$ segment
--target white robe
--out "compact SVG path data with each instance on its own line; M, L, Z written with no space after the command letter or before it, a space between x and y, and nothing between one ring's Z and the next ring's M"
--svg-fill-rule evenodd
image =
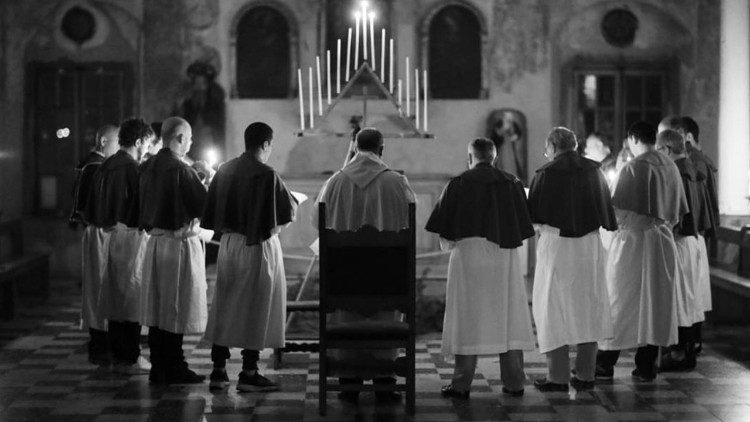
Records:
M562 346L601 341L612 337L613 332L605 274L607 254L603 246L599 229L579 238L561 237L558 229L547 225L539 225L540 234L537 246L537 264L534 277L532 306L540 352L547 353Z
M135 228L130 228L118 223L111 232L109 244L109 251L104 280L103 293L103 301L106 305L105 314L108 320L119 321L139 322L140 316L140 300L141 280L137 269L143 262L139 258L140 249L143 239L143 232Z
M699 259L700 251L698 238L694 236L687 236L675 235L675 242L677 247L678 257L683 277L680 278L680 282L676 284L678 300L677 305L678 327L689 327L696 323L704 320L704 316L699 299L700 265Z
M442 352L446 355L494 355L504 353L510 350L533 350L535 345L528 305L528 300L517 249L505 249L483 238L473 237L460 240L451 244L452 248L449 262L442 344Z
M698 282L696 296L698 303L698 307L704 313L712 310L712 297L710 277L710 267L705 238L699 234L698 239L699 256L698 254L699 264L698 263L699 271Z
M205 337L211 343L229 347L237 347L259 351L265 348L278 348L285 346L286 296L286 281L282 250L278 236L274 235L262 243L250 246L246 246L246 237L236 233L224 233L221 238L217 264L217 276L216 289L209 314Z
M648 345L668 346L677 343L677 295L676 284L681 274L674 237L670 225L661 220L621 209L616 209L619 228L616 232L609 249L606 271L607 285L613 322L613 338L600 342L599 347L604 350L621 350Z
M82 329L92 328L99 330L107 330L107 324L102 297L102 288L108 253L110 234L102 229L89 224L84 230L82 238Z
M197 219L190 224L176 231L157 229L150 230L143 265L141 295L141 324L147 326L155 326L166 331L183 334L201 333L205 330L207 317L207 288L205 272L205 252L202 239L211 237L212 232L201 229Z

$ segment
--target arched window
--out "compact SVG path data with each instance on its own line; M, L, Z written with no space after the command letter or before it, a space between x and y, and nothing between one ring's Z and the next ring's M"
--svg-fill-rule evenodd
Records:
M482 26L476 13L467 7L457 4L452 4L441 8L429 18L428 37L428 61L430 77L430 93L433 98L479 98L483 95L482 72Z
M285 16L276 9L270 6L263 5L249 8L241 17L236 26L236 93L239 98L284 98L290 95L290 71L291 65L290 42L290 26Z

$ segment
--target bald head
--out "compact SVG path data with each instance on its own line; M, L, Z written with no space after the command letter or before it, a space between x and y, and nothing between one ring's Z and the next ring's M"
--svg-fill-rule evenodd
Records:
M359 131L356 136L356 145L358 151L364 151L382 155L383 149L383 134L378 130L371 127L366 127Z
M163 142L167 146L174 152L182 158L189 151L192 144L192 129L189 123L183 118L174 116L166 119L162 124L161 130Z
M470 165L472 167L478 163L492 163L495 159L497 155L497 151L494 142L486 138L476 138L468 144L468 151L470 158Z
M105 124L96 132L96 142L95 149L103 153L106 158L116 153L119 148L118 127L110 124Z

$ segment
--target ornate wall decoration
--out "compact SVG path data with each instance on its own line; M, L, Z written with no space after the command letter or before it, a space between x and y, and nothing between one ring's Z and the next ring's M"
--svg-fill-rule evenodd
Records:
M638 28L639 23L637 17L629 10L622 8L617 8L609 11L603 16L601 24L601 32L606 41L610 44L616 47L623 48L632 45Z

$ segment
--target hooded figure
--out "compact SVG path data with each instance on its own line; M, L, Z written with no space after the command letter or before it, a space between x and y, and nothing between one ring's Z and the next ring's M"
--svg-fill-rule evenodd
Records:
M318 204L326 203L326 228L338 231L355 231L367 224L380 231L399 231L408 227L408 205L416 201L415 196L405 176L393 171L382 161L383 143L382 133L373 128L363 128L356 136L357 153L341 170L328 179L322 188L313 210L312 225L318 230ZM379 359L394 360L397 350L380 350L371 352L338 350L338 357L342 359ZM347 311L338 311L331 316L331 323L336 323L360 320L366 317ZM368 317L377 320L389 320L400 319L399 313L382 311ZM374 378L374 383L396 383L393 374L377 374ZM390 401L401 397L395 392L376 392L376 397L383 401ZM358 391L342 391L338 397L346 401L357 401ZM348 378L340 378L340 383L362 383L361 374L351 373Z
M575 150L577 143L575 134L566 128L558 127L552 130L547 139L545 155L552 161L537 171L531 185L529 201L529 209L532 221L538 225L539 235L532 301L540 352L547 355L549 371L547 378L536 379L535 384L542 391L568 391L569 366L568 345L577 345L575 374L570 380L570 384L579 389L593 388L597 342L612 337L612 324L605 276L606 254L600 234L600 228L611 231L617 228L608 186L598 162L580 156Z
M496 147L490 139L478 138L469 144L469 170L452 179L445 188L426 225L426 230L438 234L444 250L450 250L442 344L442 354L455 357L454 375L451 383L443 387L441 392L444 396L467 399L479 356L499 356L503 389L506 394L522 395L524 382L523 350L533 350L535 345L520 257L517 248L534 233L526 205L526 196L520 180L511 174L497 169L492 166L497 157Z

